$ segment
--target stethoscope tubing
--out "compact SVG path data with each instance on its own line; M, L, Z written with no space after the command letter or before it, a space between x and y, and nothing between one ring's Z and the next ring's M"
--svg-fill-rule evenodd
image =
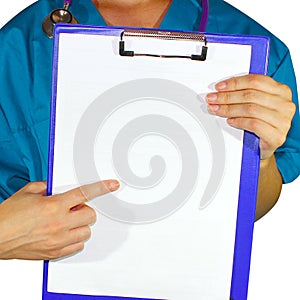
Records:
M205 32L206 30L207 25L208 21L209 13L209 0L201 0L202 6L202 13L200 22L198 30L200 32Z

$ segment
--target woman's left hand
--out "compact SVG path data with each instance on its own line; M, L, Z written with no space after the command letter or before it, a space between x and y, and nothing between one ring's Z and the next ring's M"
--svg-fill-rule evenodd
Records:
M227 118L228 125L255 133L260 139L261 159L267 159L271 157L276 149L284 143L288 132L291 126L291 122L295 112L295 105L292 101L292 93L289 87L274 80L270 77L262 75L253 74L245 76L235 77L217 83L215 87L218 92L210 93L206 96L208 107L208 111L212 114Z

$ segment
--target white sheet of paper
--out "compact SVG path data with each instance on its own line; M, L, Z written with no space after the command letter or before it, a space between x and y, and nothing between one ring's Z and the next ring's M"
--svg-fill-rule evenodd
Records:
M101 197L89 203L98 213L98 221L92 228L92 237L87 243L84 251L71 257L49 263L48 292L179 300L229 300L230 293L241 162L243 132L229 127L224 120L208 114L204 98L215 82L231 76L249 73L251 47L246 45L220 44L209 44L208 57L204 63L185 59L164 59L144 57L126 58L117 55L118 37L108 36L69 34L61 34L60 39L57 95L55 145L53 180L53 193L57 193L86 182L98 179L120 178L123 173L117 167L126 168L127 163L134 175L149 183L146 188L137 188L139 182L129 184L125 178L121 178L121 189L113 195L120 200L121 206L115 206L116 214L100 204L111 199ZM180 42L133 38L127 41L128 51L132 47L138 52L194 53L199 45L195 42L185 41ZM160 205L180 183L183 170L192 168L193 164L197 167L197 176L184 182L195 181L186 199L179 199L178 205L168 207ZM181 133L171 132L173 139L165 135L171 118L193 140L198 162L194 163L193 149L187 149L184 143L180 145ZM93 124L98 124L91 151L92 157L78 151L83 131L89 136ZM92 161L97 171L97 176L86 171L87 177L81 177L82 165L73 160L74 150L88 166ZM164 161L163 173L150 187L148 178L159 165L150 160L158 156ZM128 149L112 149L117 145L127 145L124 141L114 145L116 136L120 133L124 135L139 134L129 145ZM221 179L217 182L212 181L216 192L207 201L203 200L212 172L216 172ZM189 104L185 105L185 97L195 94L194 99L186 99L197 104L199 112L189 111ZM142 218L130 207L150 207ZM128 100L116 107L117 100L110 101L112 94ZM127 162L113 163L119 154L127 155ZM225 160L221 171L216 171L216 162ZM89 113L94 118L98 111L101 122L89 119ZM208 128L211 124L217 128L214 135ZM107 110L112 112L103 119L102 113ZM195 115L202 117L207 121L200 121ZM78 130L80 125L85 126L82 131ZM219 136L223 136L224 142L220 141ZM131 84L137 84L134 90ZM144 118L146 125L141 125ZM143 129L148 131L141 135Z

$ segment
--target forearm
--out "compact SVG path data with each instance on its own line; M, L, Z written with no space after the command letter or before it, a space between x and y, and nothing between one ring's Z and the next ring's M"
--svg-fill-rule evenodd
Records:
M276 203L280 195L282 186L282 178L278 169L276 165L276 161L274 155L269 158L264 160L261 160L260 165L260 173L259 180L257 201L256 216L256 221L262 217L271 210Z

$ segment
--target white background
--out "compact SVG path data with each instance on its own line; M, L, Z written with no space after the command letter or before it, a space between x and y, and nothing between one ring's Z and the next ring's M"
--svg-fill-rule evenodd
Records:
M284 186L279 202L268 215L256 223L255 228L250 281L249 288L249 300L265 300L300 299L300 239L299 235L300 225L299 213L300 209L300 178L294 182ZM266 27L285 42L289 47L293 58L296 75L300 76L300 59L299 52L298 33L299 4L294 0L287 0L283 2L279 0L250 0L230 0L229 2L249 15ZM0 299L11 300L21 299L26 300L41 300L42 268L41 262L29 262L12 261L0 263ZM0 0L0 27L21 10L35 1L29 0L20 0L10 1Z

